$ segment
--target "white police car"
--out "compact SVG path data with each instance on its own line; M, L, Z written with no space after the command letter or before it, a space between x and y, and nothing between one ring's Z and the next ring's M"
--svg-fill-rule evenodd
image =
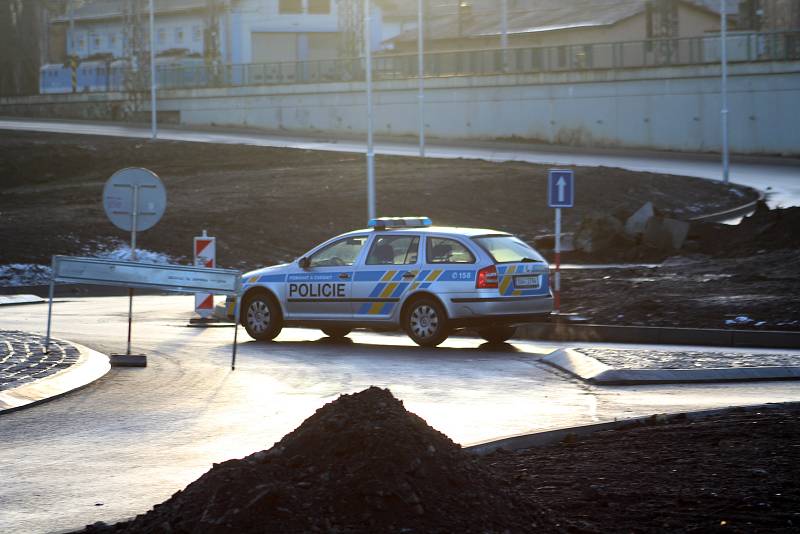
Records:
M243 275L241 322L250 336L258 340L274 339L284 326L319 328L330 337L343 337L356 327L386 330L401 328L417 343L424 346L438 346L455 328L474 327L482 337L491 342L504 342L514 334L516 325L550 313L553 302L549 286L548 264L532 247L508 233L482 229L434 227L427 217L411 218L376 218L369 223L370 229L349 232L326 241L292 263L259 269Z

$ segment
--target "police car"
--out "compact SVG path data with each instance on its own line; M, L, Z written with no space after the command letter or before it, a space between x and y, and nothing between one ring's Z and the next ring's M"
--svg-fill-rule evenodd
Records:
M259 269L245 274L242 281L240 320L249 335L258 340L272 340L285 327L318 327L327 335L334 338L346 336L354 327L380 330L403 329L413 341L422 346L437 346L455 329L472 326L487 341L497 343L511 339L517 325L550 313L553 302L550 290L548 265L539 253L512 234L485 229L434 227L428 217L374 218L367 229L342 234L319 245L292 263Z

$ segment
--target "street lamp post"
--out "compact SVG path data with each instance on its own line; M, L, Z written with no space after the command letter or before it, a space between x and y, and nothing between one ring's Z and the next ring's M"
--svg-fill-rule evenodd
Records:
M425 158L425 135L424 112L424 42L423 15L423 0L418 0L418 101L419 123L419 156Z
M506 72L508 68L508 51L507 53L508 45L508 9L507 0L501 0L501 37L502 59L502 68L503 72Z
M367 151L366 155L367 163L367 186L368 218L373 219L376 215L375 173L374 166L373 123L372 80L372 65L371 42L372 38L371 29L371 15L370 8L371 0L364 0L365 36L365 65L367 117Z
M151 75L151 132L153 141L157 138L157 110L156 91L157 87L156 76L155 49L155 45L156 41L155 36L154 11L154 0L149 0L149 15L150 37L150 53Z
M721 0L721 7L720 11L721 15L721 127L722 147L723 181L726 186L729 182L729 161L728 118L728 105L727 82L728 75L727 56L727 19L726 0Z

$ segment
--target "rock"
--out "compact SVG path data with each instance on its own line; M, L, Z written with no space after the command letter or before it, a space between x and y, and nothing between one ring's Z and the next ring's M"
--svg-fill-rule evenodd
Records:
M625 221L624 230L627 235L631 237L635 237L644 234L648 221L655 216L655 213L652 202L647 202Z
M643 238L645 244L661 250L677 250L681 248L688 234L690 224L685 221L656 216L652 216L647 222Z
M623 235L623 227L620 221L612 216L600 214L593 214L584 218L581 222L574 236L574 245L576 249L588 253L593 253L607 249L613 246L619 246L625 239Z

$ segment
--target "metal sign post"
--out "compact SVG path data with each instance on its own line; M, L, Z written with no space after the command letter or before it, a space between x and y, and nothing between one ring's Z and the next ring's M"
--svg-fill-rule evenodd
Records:
M136 230L138 221L139 203L139 185L132 185L132 198L133 208L131 214L131 218L132 222L131 227L131 260L136 262ZM127 335L127 342L126 355L130 356L131 352L132 315L132 307L133 303L134 289L130 287L129 292L128 332Z
M156 224L163 215L166 205L166 192L158 176L146 169L140 168L127 168L117 172L105 183L103 195L103 204L106 214L114 225L123 230L131 231L131 260L135 262L137 258L137 232L147 230ZM126 356L131 358L132 313L134 290L131 286L129 290L128 330ZM136 356L144 362L144 355Z
M560 293L561 237L561 208L572 208L574 204L574 173L572 170L550 169L548 172L548 206L555 209L555 242L554 253L555 257L554 290L554 310L557 315L560 311Z

